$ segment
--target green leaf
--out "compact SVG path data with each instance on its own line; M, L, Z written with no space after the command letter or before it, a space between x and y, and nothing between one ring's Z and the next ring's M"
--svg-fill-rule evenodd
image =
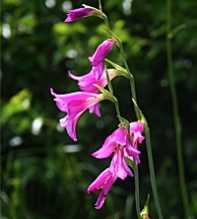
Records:
M1 124L6 122L9 118L16 114L21 112L26 111L30 108L31 95L29 91L25 89L24 89L11 98L8 103L4 105L2 109L1 114L2 119L1 120Z
M121 66L115 63L108 59L105 59L105 61L115 68L119 73L121 75L127 78L129 78L129 74L127 70Z

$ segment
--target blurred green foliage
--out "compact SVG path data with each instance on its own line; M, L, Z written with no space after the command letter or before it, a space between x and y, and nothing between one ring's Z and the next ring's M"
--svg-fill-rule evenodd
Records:
M69 79L66 70L71 69L81 75L89 71L89 65L87 57L92 54L97 45L107 37L103 23L97 18L93 17L68 25L62 23L67 9L79 7L83 3L96 6L96 1L28 0L3 0L1 10L2 15L1 30L2 57L1 74L2 85L1 100L1 182L0 200L2 204L1 219L41 219L84 218L89 219L104 218L108 219L135 218L134 193L134 180L129 178L124 182L118 181L112 189L104 208L98 212L93 207L96 196L87 194L86 189L89 183L96 177L98 173L108 165L109 161L101 161L91 158L90 154L100 146L105 138L117 125L113 104L106 102L102 104L102 118L98 119L87 113L82 116L78 125L79 144L75 144L70 140L65 132L58 127L58 119L62 116L56 108L49 93L49 88L53 87L59 92L65 93L78 89L75 82ZM139 101L150 123L159 190L165 218L176 219L183 217L177 174L175 142L168 82L166 75L165 24L165 1L159 0L148 0L132 1L131 8L128 0L110 0L103 1L105 10L109 16L114 31L124 42L130 67L136 78ZM197 215L197 167L195 163L197 155L196 117L197 113L197 75L196 55L197 47L196 16L197 0L174 0L173 5L173 53L174 69L183 127L184 158L187 184L190 197L190 207L193 215ZM117 78L112 82L116 88L115 92L120 101L122 114L131 120L135 119L129 94L129 84L125 79ZM145 201L148 193L151 193L145 147L141 146L142 153L140 171L141 206ZM122 64L119 55L119 51L115 49L110 55L110 59ZM151 218L156 218L151 195Z

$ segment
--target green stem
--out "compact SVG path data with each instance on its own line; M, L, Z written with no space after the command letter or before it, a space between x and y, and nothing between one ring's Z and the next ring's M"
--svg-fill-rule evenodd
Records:
M151 185L156 209L157 210L157 214L159 219L163 219L163 217L160 204L157 188L155 172L154 167L153 157L150 134L150 130L148 124L148 123L144 115L134 99L132 99L133 103L134 103L134 107L137 109L140 114L140 120L144 123L144 127L145 137L147 151L148 161L150 176Z
M137 104L137 99L135 86L135 82L134 77L130 71L128 64L126 60L125 53L122 43L120 41L120 51L123 62L126 69L129 74L130 86L132 98L136 101ZM140 115L139 111L135 108L133 109L135 109L135 113L137 118L140 119Z
M152 186L153 196L155 203L156 208L157 210L158 218L161 219L163 218L161 209L160 204L157 188L156 181L156 179L154 167L153 156L151 143L150 136L150 130L147 122L145 118L144 117L145 121L145 135L146 145L148 157L148 162L150 174L151 186Z
M113 97L114 95L114 93L112 84L110 79L109 76L107 69L108 68L105 68L106 76L108 84L108 88L110 92L112 95ZM117 99L116 100L114 103L116 112L117 118L121 124L121 115L120 114L119 103Z
M109 75L106 67L105 69L106 75L107 80L108 88L112 96L114 96L114 93L112 83L109 77ZM116 100L114 103L116 112L117 119L118 119L121 124L122 121L120 111L119 103L117 99ZM104 21L105 21L106 26L109 27L109 24L108 17L105 17ZM99 8L102 12L102 4L100 0L99 3Z
M180 188L182 200L183 205L186 218L189 218L189 207L188 196L186 186L184 169L184 165L182 147L181 137L182 133L182 128L180 120L179 110L177 96L175 85L173 69L172 50L172 45L170 36L171 30L171 0L167 0L166 3L167 10L166 25L166 42L167 62L167 70L169 81L170 89L172 104L172 108L174 121L175 133L176 144L177 156L178 168L179 176Z
M130 74L129 79L130 83L130 87L132 96L132 99L133 97L136 102L137 102L135 90L135 83L133 75ZM140 119L140 115L138 111L138 110L135 109L137 108L134 108L136 116L138 120Z
M136 210L138 219L141 219L140 212L140 200L139 185L139 174L138 167L139 166L135 165L134 170L135 186L135 194L136 206Z
M99 10L102 11L103 11L102 8L102 4L101 0L98 0Z
M114 93L112 84L110 79L109 76L107 69L108 68L105 68L107 81L108 83L108 88L110 92L112 95L113 97L114 95ZM116 112L117 118L121 124L121 120L120 109L118 100L117 99L114 103ZM101 0L98 0L99 6L99 8L103 13L102 8L102 4ZM108 28L109 26L109 22L107 17L105 17L105 23Z

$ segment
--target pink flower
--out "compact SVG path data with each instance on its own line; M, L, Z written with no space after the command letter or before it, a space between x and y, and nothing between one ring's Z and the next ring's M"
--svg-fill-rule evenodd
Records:
M111 162L110 167L103 171L96 179L88 188L88 192L94 192L100 190L101 190L98 197L97 201L95 205L95 208L100 209L103 205L105 201L107 193L108 193L111 187L117 178L123 179L124 181L127 176L131 176L133 175L131 171L126 162L125 158L130 158L126 150L127 150L129 147L133 154L133 156L138 156L140 152L136 149L132 147L132 146L129 142L129 133L127 129L122 127L117 129L105 140L105 141L102 147L97 151L92 154L95 157L99 159L107 158L108 157L113 156Z
M136 121L138 122L131 122L130 125L130 134L132 137L132 145L135 147L137 147L137 145L142 143L144 139L143 135L142 137L142 132L144 132L144 124L142 122Z
M105 169L89 186L88 189L88 193L93 192L100 191L97 200L95 204L95 208L98 209L102 208L103 205L105 201L107 195L113 184L119 176L123 181L127 176L127 175L132 176L131 170L129 168L124 158L124 153L122 149L121 148L117 148L116 154L115 152L109 168Z
M108 39L106 40L98 46L94 54L90 57L89 58L90 61L93 66L95 66L103 62L104 62L105 57L110 53L115 43L115 40L113 39Z
M132 146L135 150L138 150L138 145L142 143L144 139L143 135L142 137L142 132L144 132L144 124L142 122L136 121L138 122L131 122L130 125L130 142ZM133 159L137 165L138 164L140 163L139 154L133 153L133 150L129 150L132 148L130 147L127 148L128 157Z
M102 172L101 173L89 186L87 192L88 190L88 193L99 191L101 192L99 194L97 200L95 204L95 208L98 209L102 208L102 205L103 207L107 195L112 186L116 179L116 177L113 173L109 167Z
M104 170L89 186L88 189L88 193L93 192L100 191L97 200L95 204L95 208L98 209L102 208L102 205L103 207L107 195L113 184L119 176L123 181L127 176L127 175L132 176L132 173L126 162L124 158L124 155L123 148L118 147L114 153L110 166L110 167Z
M101 148L92 154L95 158L101 159L106 158L112 156L112 160L109 168L105 169L96 179L96 180L92 182L88 188L88 192L100 191L99 195L96 202L95 207L97 209L101 209L104 204L107 195L110 189L117 178L124 180L127 176L131 176L133 175L130 168L129 168L125 159L130 159L134 161L136 165L140 162L139 157L140 152L137 147L139 143L140 145L144 138L141 133L144 131L144 127L143 123L137 121L130 123L130 128L129 132L126 128L122 127L115 130L111 135L107 137L104 143Z
M134 148L130 141L130 137L127 129L122 127L117 129L109 136L108 136L103 145L101 148L92 154L95 158L101 159L109 157L113 155L113 159L116 160L117 160L118 165L119 166L121 166L121 170L125 170L125 172L129 172L125 165L125 162L123 161L124 157L128 157L133 160L135 160L135 158L139 156L140 153L141 152L136 149L138 148ZM122 179L125 177L119 177ZM118 176L121 176L121 172L120 175Z
M78 120L82 113L86 111L88 109L92 112L98 113L98 105L97 107L98 102L104 99L104 98L103 94L96 94L88 92L76 92L65 94L56 94L51 88L51 93L54 97L54 101L55 101L57 106L60 111L67 113L67 115L61 119L60 120L60 126L66 129L69 136L75 141L77 141L76 132L76 125Z
M69 10L67 14L67 17L64 22L66 23L70 23L80 19L86 17L93 15L94 11L93 9L84 7L80 7L82 8L72 9L74 10Z
M99 93L99 88L97 87L104 87L107 85L107 81L104 63L105 58L112 49L115 40L109 39L107 40L106 40L97 47L96 51L92 57L90 58L92 66L92 68L90 72L82 76L76 76L69 72L69 76L73 79L78 81L78 85L82 91L97 93ZM99 104L96 105L90 108L90 113L94 112L97 116L100 116ZM109 70L108 69L109 79L111 80L116 76L115 71Z
M82 91L92 92L95 93L99 93L99 91L98 86L103 87L105 87L107 84L107 80L105 71L103 63L100 63L100 64L96 66L92 66L92 68L90 72L82 76L76 76L69 72L69 76L73 79L78 81L78 85ZM112 80L115 76L116 78L116 72L110 69L108 69L108 71L109 79Z
M92 68L90 72L82 76L76 76L69 72L69 76L73 79L78 81L78 85L82 91L84 91L98 93L98 87L94 86L97 85L102 86L106 83L104 77L104 65L105 64L101 63L100 64L96 66L92 66Z
M69 72L69 76L73 79L78 81L78 84L81 90L91 92L98 92L98 87L96 86L100 86L103 87L107 85L107 81L104 63L105 56L106 57L112 49L115 41L113 39L109 39L107 40L106 40L98 46L93 56L89 57L89 59L92 65L92 68L90 72L82 76L76 76L70 73ZM114 71L108 71L110 80L111 80L116 76L114 73Z

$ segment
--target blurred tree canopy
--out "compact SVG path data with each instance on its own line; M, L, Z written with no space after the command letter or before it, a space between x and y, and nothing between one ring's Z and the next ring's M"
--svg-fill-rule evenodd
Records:
M67 72L70 69L80 75L88 72L90 68L87 57L93 53L97 45L108 37L101 20L95 17L91 17L69 25L63 23L67 10L78 7L83 3L93 6L98 6L96 1L30 0L3 0L1 10L2 18L0 27L1 31L1 44L3 53L1 59L1 118L0 122L1 132L1 189L0 198L2 205L1 219L43 219L84 218L89 219L104 218L108 219L121 218L135 218L134 193L134 180L130 178L123 182L119 180L112 189L104 208L98 212L93 207L96 196L87 194L86 189L89 183L108 165L109 161L96 161L89 155L100 146L107 135L116 128L117 124L113 104L106 102L102 103L102 118L98 119L93 115L86 113L81 117L78 126L79 143L73 143L58 125L58 120L63 115L56 109L48 89L53 87L60 93L64 93L78 90L76 83L69 78ZM158 188L165 218L176 219L183 217L177 173L175 141L168 80L166 73L166 53L165 42L166 20L166 10L165 1L159 0L121 0L108 0L103 2L105 11L110 17L110 22L115 32L124 43L129 64L136 80L139 102L150 122L155 163L158 181ZM187 184L190 197L190 207L193 214L197 216L197 167L195 163L197 155L196 117L197 113L197 74L196 54L197 48L196 16L197 0L174 0L173 5L173 65L179 101L181 118L183 127L183 145L186 176ZM122 114L131 120L135 119L130 98L128 82L122 78L118 78L113 81L116 94L119 100ZM145 202L147 194L151 192L145 147L141 146L142 154L140 168L140 174L141 206ZM119 52L116 48L110 55L110 59L122 64L119 56ZM151 195L151 218L156 218Z

